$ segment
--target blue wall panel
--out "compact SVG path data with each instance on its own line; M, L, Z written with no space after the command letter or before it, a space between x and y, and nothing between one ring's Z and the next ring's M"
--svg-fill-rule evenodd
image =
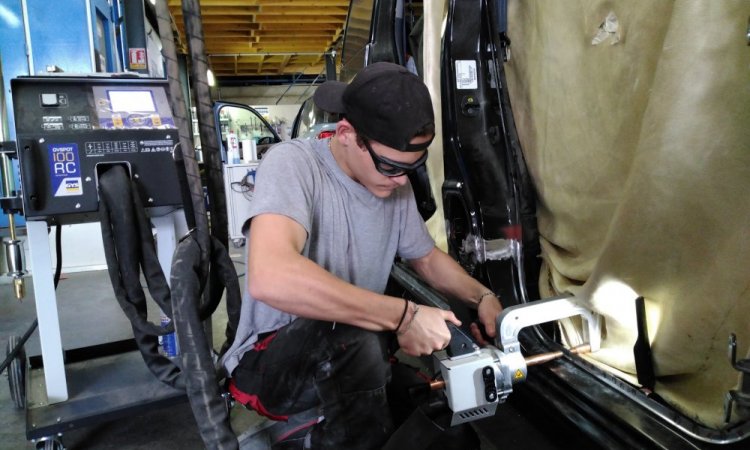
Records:
M5 97L5 106L8 116L9 140L15 140L15 132L12 108L12 99L10 95L10 79L22 75L29 75L29 70L26 57L23 16L20 0L0 0L0 56L2 60L3 86Z
M62 0L58 1L40 0L27 0L34 67L36 74L44 71L47 65L56 65L61 68L67 73L89 73L95 71L92 66L89 30L85 0Z
M12 99L10 93L10 79L22 75L28 75L29 71L25 48L25 40L22 7L20 0L0 0L0 59L2 63L2 77L5 105L0 106L5 108L9 135L4 137L9 140L15 140L15 124L12 107ZM4 228L8 226L8 220L6 215L0 213L0 227ZM16 225L21 226L25 225L24 217L16 214ZM19 187L18 166L14 163L15 185Z

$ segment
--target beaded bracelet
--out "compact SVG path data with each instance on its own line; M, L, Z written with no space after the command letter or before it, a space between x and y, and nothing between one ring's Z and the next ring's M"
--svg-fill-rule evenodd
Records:
M419 305L415 303L414 302L414 307L413 312L411 318L403 330L399 332L398 330L396 333L398 335L402 335L409 331L414 320L419 310Z
M498 297L491 291L486 291L480 295L477 301L476 305L477 309L480 305L483 299L488 296L493 296Z
M403 310L402 315L399 321L397 326L394 331L396 331L397 332L403 323L404 320L408 309L409 304L409 300L405 300L405 305Z

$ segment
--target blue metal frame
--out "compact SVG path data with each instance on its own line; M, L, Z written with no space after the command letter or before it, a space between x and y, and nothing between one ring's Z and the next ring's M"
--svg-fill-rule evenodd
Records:
M36 72L44 71L46 66L55 65L61 68L67 73L87 73L95 71L92 66L89 30L89 25L86 21L87 13L85 0L68 0L52 2L45 0L26 0L27 4L28 19L32 45L32 54L34 67Z
M104 49L100 48L100 44L95 35L94 47L100 54L104 54L106 62L104 69L108 72L115 72L119 71L115 63L116 47L113 42L114 40L114 6L110 6L106 0L90 0L92 12L92 30L97 30L97 23L100 18L102 20L104 31Z

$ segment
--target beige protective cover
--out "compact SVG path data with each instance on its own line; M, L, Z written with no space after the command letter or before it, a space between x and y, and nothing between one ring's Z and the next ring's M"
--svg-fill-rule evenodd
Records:
M444 178L442 150L443 146L442 131L442 104L440 92L441 66L441 45L446 9L446 0L434 0L424 4L423 17L424 22L422 51L423 61L423 78L431 94L436 124L436 135L430 147L427 166L433 197L436 203L437 209L431 218L426 222L428 229L435 240L437 246L447 252L447 240L443 210L441 188Z
M509 5L509 35L512 41L512 59L506 66L511 101L524 153L539 195L538 218L542 241L544 267L540 286L545 297L564 292L582 295L604 318L603 348L590 358L635 384L633 350L636 334L634 299L641 294L646 300L648 325L658 379L655 391L691 418L713 427L722 425L724 394L737 386L739 378L727 361L728 334L737 333L739 357L746 357L750 346L750 49L746 36L750 6L748 0L618 1L572 0L510 0ZM440 118L440 42L445 14L445 0L425 3L424 63L426 80L435 101L436 118ZM428 163L435 198L439 203L443 161L439 151L431 151ZM446 248L442 207L427 224L441 247ZM579 343L580 326L571 322L562 325L571 344ZM443 145L435 138L434 150Z
M686 414L710 426L722 425L724 394L737 385L739 377L727 360L727 341L730 333L737 333L739 357L746 357L750 343L750 48L746 37L750 7L748 0L701 1L697 0L668 1L510 0L509 5L509 36L512 41L512 59L506 66L510 96L523 151L539 195L538 216L544 266L540 285L545 296L561 293L581 294L604 319L603 349L590 356L615 371L634 375L633 345L636 338L634 299L638 295L645 296L650 337L658 380L655 391ZM580 328L572 322L563 327L572 344L577 342Z

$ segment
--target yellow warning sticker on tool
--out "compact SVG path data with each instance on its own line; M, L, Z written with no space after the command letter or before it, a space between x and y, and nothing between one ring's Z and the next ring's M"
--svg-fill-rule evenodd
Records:
M523 374L522 370L518 369L517 370L514 375L514 379L517 380L522 379L524 378L524 374Z

